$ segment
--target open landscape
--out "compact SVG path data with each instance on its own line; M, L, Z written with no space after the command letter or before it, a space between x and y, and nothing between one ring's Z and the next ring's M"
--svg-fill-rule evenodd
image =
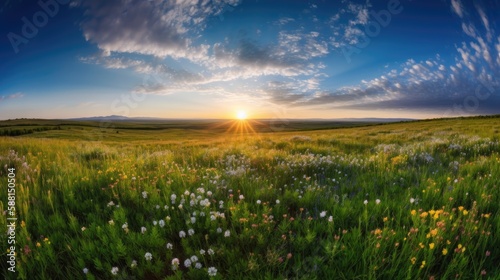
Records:
M0 133L0 279L52 280L135 279L154 280L255 279L275 280L500 280L500 31L500 0L320 0L3 0L0 5Z
M331 129L269 132L248 132L234 131L211 133L201 128L184 127L150 130L155 124L112 123L115 128L92 130L96 123L79 126L52 121L22 120L2 122L2 128L18 129L24 124L61 128L12 137L0 137L0 179L5 186L12 169L15 174L17 218L17 278L22 279L373 279L499 279L500 243L499 190L500 158L500 116L406 122ZM8 254L8 232L2 232L0 241L4 257ZM7 215L7 191L0 193L3 216ZM5 261L1 264L5 279L11 277ZM102 138L83 140L85 133ZM0 227L7 228L6 219L0 219ZM250 125L241 119L240 125Z

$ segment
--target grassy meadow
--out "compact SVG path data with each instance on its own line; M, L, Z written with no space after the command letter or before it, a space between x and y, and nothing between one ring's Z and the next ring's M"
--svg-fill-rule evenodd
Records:
M9 250L7 224L7 187L1 188L0 205L4 218L0 220L0 247L3 259L1 266L4 279L163 279L500 279L500 117L435 120L328 129L322 124L305 131L307 124L296 125L291 131L272 132L263 128L255 132L227 131L228 126L197 127L132 124L116 125L112 128L96 129L89 124L45 123L47 129L12 137L0 136L0 183L6 187L10 168L15 168L16 190L16 273L8 272L6 260ZM9 129L21 126L36 127L26 122L13 124Z

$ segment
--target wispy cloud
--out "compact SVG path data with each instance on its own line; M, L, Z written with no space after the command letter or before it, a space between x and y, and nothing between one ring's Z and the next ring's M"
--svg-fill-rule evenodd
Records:
M16 92L16 93L4 96L0 96L0 102L6 100L11 99L15 99L24 97L24 94L20 92Z

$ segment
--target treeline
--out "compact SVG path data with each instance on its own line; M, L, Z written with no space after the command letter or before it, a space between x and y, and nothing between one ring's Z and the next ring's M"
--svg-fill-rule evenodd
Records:
M56 127L47 127L27 128L0 128L0 136L18 136L27 134L31 134L35 132L39 132L53 130L59 130L63 129L59 126L54 126Z

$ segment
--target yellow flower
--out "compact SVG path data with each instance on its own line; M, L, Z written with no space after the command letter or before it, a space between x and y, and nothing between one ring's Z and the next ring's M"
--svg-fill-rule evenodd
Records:
M419 243L419 246L422 248L426 247L424 246L423 243Z
M411 215L414 216L416 215L416 210L411 210Z
M428 213L426 212L422 212L420 215L421 218L424 218L428 216Z
M426 261L422 261L422 263L420 267L420 268L424 268L426 264Z
M463 247L462 249L462 253L464 253L466 249L466 247Z
M463 210L463 214L464 216L468 215L468 211L467 210Z
M435 245L434 243L430 243L429 246L429 247L431 250L434 249Z
M445 247L442 251L443 256L444 255L447 255L448 251Z
M40 247L41 245L38 241L36 244L36 247Z
M452 243L450 242L452 241L448 240L446 242L448 245Z
M412 265L414 265L416 261L416 257L412 257L411 260Z
M438 233L438 229L434 229L430 231L430 233L433 237L437 235Z
M388 217L384 217L383 220L383 222L387 222L388 221Z
M485 214L483 215L485 218L489 218L490 216L490 214Z
M459 211L463 211L464 209L464 207L463 206L459 206L458 209Z
M463 247L462 244L458 244L458 249L461 249Z
M24 228L26 224L25 223L24 221L21 221L21 227L23 227Z

